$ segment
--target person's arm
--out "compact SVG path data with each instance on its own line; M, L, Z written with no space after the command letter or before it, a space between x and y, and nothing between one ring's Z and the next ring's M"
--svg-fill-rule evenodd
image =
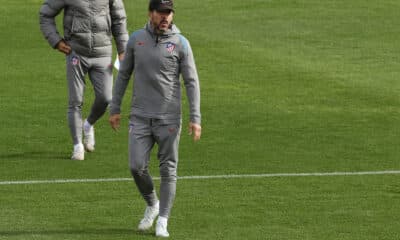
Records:
M131 38L128 43L126 48L125 55L123 59L120 64L120 67L118 72L117 79L114 86L112 100L110 106L110 114L109 121L111 126L114 130L118 129L120 125L121 113L121 105L123 97L126 91L126 89L129 83L130 78L134 69L134 42L135 42L134 38Z
M124 50L125 50L128 39L129 38L127 30L127 20L126 13L123 2L122 0L110 0L110 8L111 26L111 30L116 43L117 50L119 57L120 60L122 60L124 56Z
M189 134L193 136L193 140L198 141L201 136L201 124L200 101L200 89L199 80L195 63L194 58L190 44L186 38L181 37L182 45L182 51L180 65L181 72L186 90L188 100L189 104L190 117L189 130Z
M65 6L64 0L46 0L42 5L40 9L39 15L40 29L46 39L50 45L54 48L59 50L63 49L67 51L66 45L58 31L56 25L55 18L61 11ZM61 43L63 41L64 45Z

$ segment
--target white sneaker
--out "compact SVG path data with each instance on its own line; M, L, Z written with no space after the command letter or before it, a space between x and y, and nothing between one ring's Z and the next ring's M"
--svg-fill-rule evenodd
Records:
M168 219L163 217L159 217L156 224L156 237L165 237L165 238L169 237L169 234L167 230L167 221Z
M95 149L94 145L95 145L94 127L89 125L89 124L86 119L83 127L84 139L84 148L89 152L93 152ZM90 126L89 128L86 126L84 125L88 125Z
M159 212L159 201L157 201L157 203L153 206L148 206L146 207L143 219L141 220L138 226L138 230L141 231L145 231L151 228L156 217L158 216Z
M84 160L84 147L82 143L74 145L74 148L71 159L74 160L80 160L80 161Z

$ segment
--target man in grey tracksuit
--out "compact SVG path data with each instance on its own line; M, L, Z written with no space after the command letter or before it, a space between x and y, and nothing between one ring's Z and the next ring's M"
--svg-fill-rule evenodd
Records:
M100 117L104 114L112 96L112 37L115 38L118 53L121 60L129 37L126 28L126 14L122 0L45 0L40 10L40 27L44 36L52 47L58 50L66 55L66 67L69 99L68 108L68 122L74 146L74 150L72 155L72 159L77 160L84 160L84 151L94 151L94 131L93 126ZM88 74L93 86L95 94L95 99L90 112L86 120L82 123L82 109L86 74ZM58 32L56 27L55 18L63 9L64 13L63 23L64 31L63 38ZM82 141L82 130L84 134L83 144Z
M144 217L139 224L138 229L145 230L150 229L155 218L159 215L156 227L156 236L168 237L167 222L174 199L176 187L178 156L178 148L181 129L181 84L178 76L182 75L189 103L190 113L189 133L193 135L194 140L199 140L201 134L200 93L198 76L191 48L187 39L181 35L179 29L171 22L174 14L172 0L150 0L149 11L149 21L144 28L133 33L130 37L124 59L121 64L113 93L113 97L110 110L110 124L115 129L119 128L120 120L120 106L132 72L134 72L134 80L129 132L129 155L131 171L136 184L147 205ZM151 177L148 171L150 152L156 142L158 146L158 154L161 180L160 189L160 201L158 201Z

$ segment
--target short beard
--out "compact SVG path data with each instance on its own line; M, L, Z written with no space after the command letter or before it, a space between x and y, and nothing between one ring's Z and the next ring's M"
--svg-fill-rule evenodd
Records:
M160 27L162 23L161 21L160 23L157 27L158 31L162 32L162 33L166 31L166 30L160 28ZM170 29L171 28L171 24L169 24L166 29Z

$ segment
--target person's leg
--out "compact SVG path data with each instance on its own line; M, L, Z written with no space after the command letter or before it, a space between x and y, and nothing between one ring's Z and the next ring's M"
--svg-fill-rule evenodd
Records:
M76 54L77 53L73 52L66 57L66 71L68 87L68 108L67 115L68 123L69 127L74 146L74 151L72 159L83 160L83 149L81 149L82 141L82 112L83 100L85 85L85 75L87 72L88 64L85 58Z
M102 57L100 58L90 58L89 61L91 66L89 70L89 78L92 83L95 95L95 99L92 105L91 110L87 118L84 122L83 128L84 138L84 145L85 149L89 152L93 152L95 149L95 134L93 126L101 116L103 116L112 97L112 83L113 79L112 74L111 57Z
M163 217L168 218L175 198L176 186L177 174L178 156L178 152L181 128L181 122L178 118L177 120L157 120L157 122L153 128L153 133L159 146L158 153L160 172L161 181L160 186L160 216Z
M91 66L89 70L89 77L94 89L95 97L94 103L92 105L91 110L87 118L87 122L91 125L94 125L99 118L104 115L108 105L111 101L112 97L112 87L113 83L112 66L112 60L111 55L110 57L90 58Z
M154 185L151 177L148 170L148 166L150 161L150 153L153 146L155 142L151 134L150 121L149 119L135 116L132 116L130 121L129 132L129 155L131 172L139 191L143 197L146 202L148 206L152 206L157 202L157 198L154 189Z
M147 205L143 219L139 222L138 228L141 232L150 229L153 224L154 220L158 215L159 211L159 205L153 182L148 170L148 167L150 159L150 153L155 142L151 133L151 120L146 118L132 116L130 121L129 132L129 155L131 172L137 187Z
M177 174L178 156L178 152L181 128L181 121L179 120L158 120L153 129L153 133L159 146L158 156L160 163L159 163L161 180L160 187L160 208L159 216L156 227L156 236L163 237L168 237L167 224L171 209L175 198Z

